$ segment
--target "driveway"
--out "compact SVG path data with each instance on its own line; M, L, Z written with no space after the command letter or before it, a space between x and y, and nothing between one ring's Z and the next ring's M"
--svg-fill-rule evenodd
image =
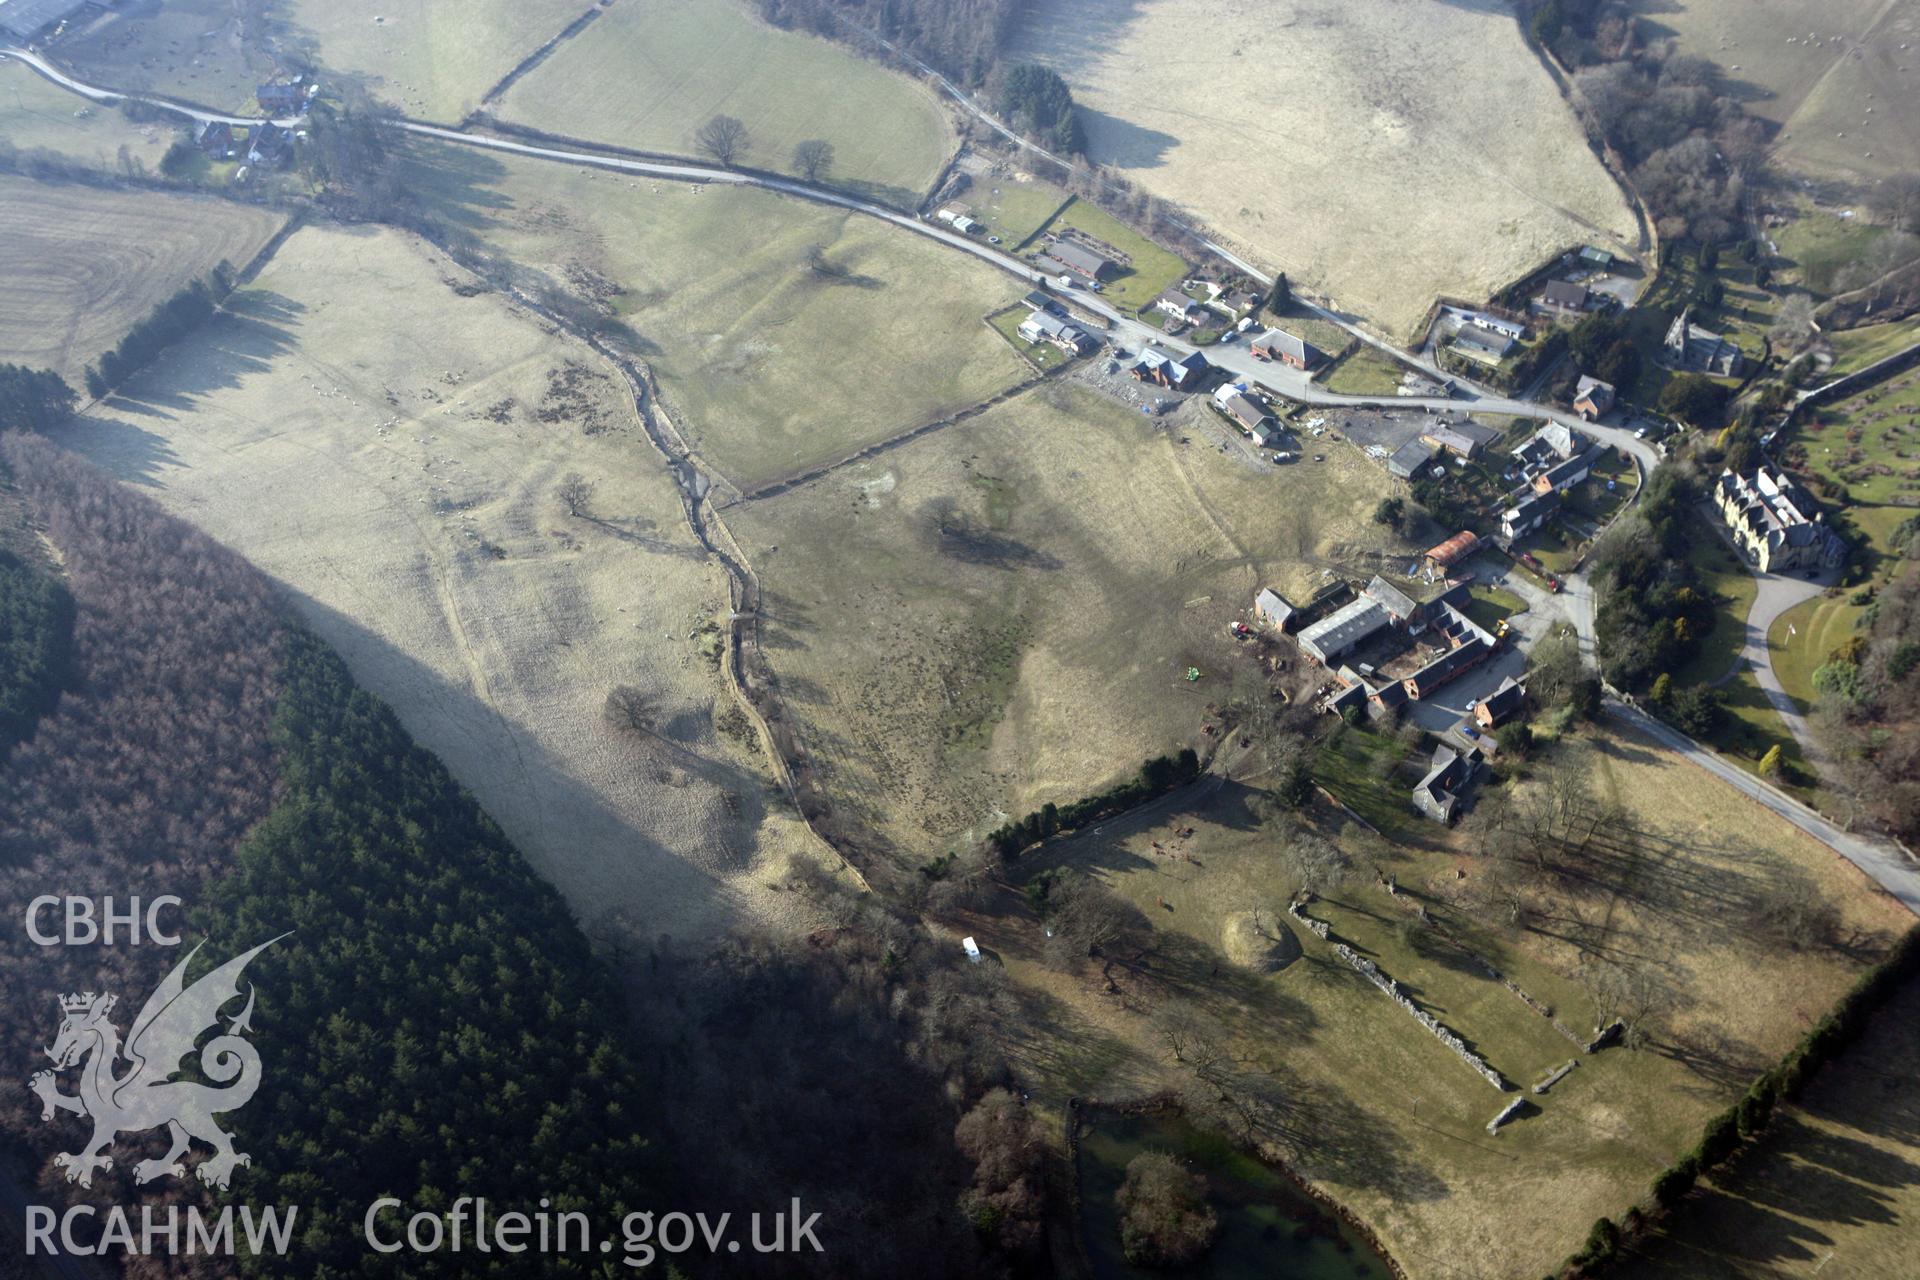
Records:
M1800 746L1804 757L1817 765L1824 764L1828 758L1824 748L1813 733L1799 705L1782 687L1773 666L1768 637L1771 628L1780 616L1792 608L1821 594L1827 586L1826 579L1813 581L1770 573L1758 575L1758 592L1747 619L1743 658L1752 666L1757 682Z

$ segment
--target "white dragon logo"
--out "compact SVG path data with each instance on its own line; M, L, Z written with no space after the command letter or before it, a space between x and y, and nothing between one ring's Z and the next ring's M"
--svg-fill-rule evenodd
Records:
M79 1153L54 1156L69 1181L90 1187L94 1171L113 1166L105 1152L119 1133L167 1126L173 1145L163 1157L135 1164L135 1181L145 1183L162 1176L185 1177L182 1159L194 1138L215 1149L196 1171L204 1183L226 1189L234 1168L250 1164L250 1157L237 1152L213 1116L237 1110L253 1097L262 1075L259 1054L241 1034L249 1030L254 1001L251 983L243 1011L229 1018L227 1032L210 1039L199 1051L199 1069L214 1085L172 1079L204 1031L217 1027L221 1009L240 995L238 980L247 963L279 937L226 962L187 987L183 977L199 946L182 959L146 1001L122 1049L119 1031L107 1017L117 1002L115 995L87 993L60 998L63 1020L53 1046L45 1050L55 1069L38 1071L28 1084L43 1104L43 1122L62 1110L92 1118L93 1136ZM57 1074L83 1062L77 1097L59 1093ZM122 1057L130 1064L124 1075L114 1074Z

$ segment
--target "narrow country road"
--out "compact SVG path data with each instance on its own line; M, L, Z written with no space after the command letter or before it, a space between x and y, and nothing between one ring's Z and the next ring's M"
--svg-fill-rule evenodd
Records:
M184 116L200 124L216 122L251 126L269 122L284 128L292 128L301 123L304 117L265 118L227 115L162 96L124 92L104 88L79 80L30 50L12 46L0 47L0 58L9 57L16 58L48 80L88 100L104 104L133 101Z
M405 119L398 126L409 133L453 144L560 162L673 180L752 186L870 216L979 259L1033 286L1043 282L1042 272L979 240L909 214L825 187L757 172L749 173L697 161L656 161L606 155L590 150L546 146ZM1315 406L1473 412L1546 418L1580 428L1636 458L1647 474L1659 461L1655 449L1625 430L1596 425L1546 404L1505 397L1453 375L1441 374L1430 362L1365 333L1343 316L1305 303L1313 311L1401 361L1454 381L1465 394L1459 399L1338 395L1314 385L1305 373L1255 359L1243 346L1219 345L1205 349L1208 360L1235 378L1260 382L1284 397ZM259 124L259 118L221 114L160 96L129 94L80 81L33 52L7 47L0 54L16 57L59 86L95 102L137 101L205 123ZM1107 337L1126 350L1152 344L1181 355L1196 349L1122 312L1089 290L1064 290L1074 305L1108 322ZM1257 271L1215 246L1207 246L1257 277ZM293 126L297 119L274 122Z
M1611 696L1603 702L1606 713L1681 755L1742 792L1845 857L1915 914L1920 915L1920 867L1897 846L1876 838L1848 832L1649 715Z

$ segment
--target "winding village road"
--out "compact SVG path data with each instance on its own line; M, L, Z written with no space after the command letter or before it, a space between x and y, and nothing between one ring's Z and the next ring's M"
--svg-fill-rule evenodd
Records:
M549 146L404 119L398 126L410 134L453 144L614 171L684 181L757 187L873 217L981 260L1033 286L1043 283L1043 273L1000 249L931 221L829 188L758 171L745 171L693 160L653 160L606 154L580 142L576 147ZM1316 406L1494 414L1541 418L1576 427L1634 459L1645 477L1659 465L1654 446L1623 429L1590 422L1551 405L1503 396L1481 385L1437 369L1433 362L1365 331L1351 319L1303 300L1303 306L1399 361L1452 381L1461 393L1456 399L1336 395L1314 384L1306 373L1256 359L1244 346L1224 344L1206 348L1206 359L1235 378L1256 382L1289 399ZM1920 865L1894 844L1845 831L1639 710L1609 701L1609 712L1733 785L1850 860L1911 909L1920 914ZM1815 749L1803 715L1774 677L1765 632L1778 615L1819 588L1761 574L1761 592L1749 617L1745 658L1753 664L1762 688L1806 751ZM160 96L123 93L81 81L29 50L4 46L0 55L15 57L61 87L97 103L134 100L203 123L260 124L261 118L222 114ZM1137 350L1151 344L1180 355L1197 349L1121 312L1094 291L1054 288L1077 308L1104 321L1109 342ZM1592 592L1582 576L1569 575L1563 609L1578 633L1583 650L1591 658L1594 628ZM946 87L962 106L1020 145L1050 155L1010 133L952 85ZM1269 279L1256 268L1209 240L1205 248L1259 280ZM297 118L273 121L288 128L302 122Z

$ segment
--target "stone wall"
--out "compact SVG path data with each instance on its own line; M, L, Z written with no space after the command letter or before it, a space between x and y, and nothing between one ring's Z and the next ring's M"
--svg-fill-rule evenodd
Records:
M1495 1069L1465 1044L1464 1040L1400 990L1397 983L1371 960L1358 954L1344 943L1335 945L1336 953L1352 967L1399 1004L1495 1088L1504 1092L1511 1087Z
M1499 1128L1515 1116L1527 1103L1525 1097L1516 1097L1497 1115L1486 1125L1486 1131L1491 1135L1496 1134Z
M1330 940L1330 924L1307 916L1302 909L1300 902L1296 900L1289 904L1289 913L1322 940Z
M1532 1092L1537 1095L1544 1095L1556 1084L1580 1065L1578 1059L1572 1059L1551 1072L1546 1078L1532 1086Z

